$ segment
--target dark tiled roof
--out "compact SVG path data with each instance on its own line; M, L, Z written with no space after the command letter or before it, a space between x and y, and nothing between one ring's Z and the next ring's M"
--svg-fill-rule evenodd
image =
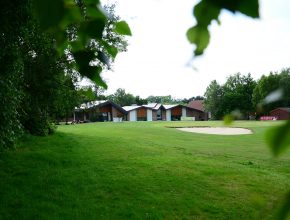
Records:
M122 107L111 101L107 100L103 100L99 101L93 101L86 103L81 104L81 106L80 107L76 107L75 110L75 111L79 112L77 111L83 111L85 109L89 109L98 108L108 105L112 104L111 105L113 106L118 110L124 114L128 114L127 113Z
M203 112L205 111L203 103L203 100L194 100L190 102L189 102L187 106L188 107L192 108L197 109Z
M281 107L277 108L271 111L271 112L276 110L279 109L287 112L290 113L290 108L288 107Z

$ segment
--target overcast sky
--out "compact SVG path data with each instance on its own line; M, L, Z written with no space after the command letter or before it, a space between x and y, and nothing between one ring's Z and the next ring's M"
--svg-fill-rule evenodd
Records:
M267 74L271 71L277 71L290 66L290 0L260 0L260 9L261 19L254 20L240 14L234 15L225 11L220 15L221 26L213 22L210 29L211 35L210 44L203 56L192 59L194 47L187 42L186 32L195 22L192 13L193 6L199 1L189 0L178 1L168 0L140 0L136 1L128 0L102 0L103 4L116 2L116 14L129 23L133 36L127 39L129 43L128 52L118 54L114 64L113 71L103 73L103 78L107 80L109 87L107 93L110 94L123 87L126 91L144 98L150 95L171 95L177 98L187 98L199 95L203 95L210 82L215 79L220 83L224 83L227 76L239 72L243 74L251 73L254 79L258 79L263 74Z

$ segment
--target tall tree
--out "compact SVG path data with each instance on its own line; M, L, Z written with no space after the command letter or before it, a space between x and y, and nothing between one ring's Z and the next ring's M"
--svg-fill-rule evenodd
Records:
M52 108L50 114L53 120L57 123L62 120L65 119L66 123L68 120L73 114L75 106L79 105L78 93L75 86L74 82L78 79L74 79L70 74L63 74L59 76L59 83L57 91L56 90L57 94L52 104Z
M259 114L269 114L269 112L275 108L280 107L289 107L290 105L290 69L288 68L289 69L284 69L279 72L274 73L272 72L267 76L264 75L259 79L257 84L254 90L252 102L254 106L254 107L258 107ZM283 96L278 100L269 103L265 98L270 94L274 92L279 90L282 92Z
M118 89L117 89L115 93L109 96L108 95L108 99L116 103L121 106L126 106L134 104L136 104L135 101L136 101L134 96L132 94L128 93L126 93L125 89L120 88Z
M135 99L136 104L139 105L143 105L148 103L148 100L146 98L144 99L139 96L136 96Z
M253 79L250 74L245 76L239 73L229 76L225 84L221 86L215 80L210 83L206 90L205 95L205 107L207 111L211 112L213 119L220 119L227 114L231 114L233 111L237 110L241 113L243 118L249 118L250 113L254 110L251 102L252 98L253 90L256 84L256 83Z
M250 112L251 114L254 110L252 104L252 100L253 90L256 85L256 83L251 76L251 74L246 75L246 76L240 74L240 73L236 73L238 74L231 75L227 80L223 87L223 93L224 95L222 104L223 114L229 114L233 111L236 110L240 111L242 114L243 118L249 118Z
M222 86L220 86L216 80L213 80L210 84L206 89L206 91L204 95L205 99L204 102L206 111L211 112L211 117L214 119L221 119L223 115L222 109L221 108L223 96L223 93Z
M87 76L106 88L106 85L100 76L101 71L111 63L118 52L126 49L126 41L119 35L130 34L130 30L124 22L118 20L119 18L113 16L113 9L111 13L110 20L101 9L99 1L95 0L89 1L85 0L71 1L64 0L40 1L33 0L13 1L3 0L0 4L0 35L1 51L0 60L1 64L0 87L0 99L3 105L0 109L2 121L0 135L0 148L11 147L20 135L24 129L33 134L44 135L53 131L51 121L56 117L69 114L69 109L73 109L75 90L73 80L77 70L81 76Z
M281 102L282 100L282 107L289 107L290 105L290 68L285 68L287 69L283 69L280 73L280 75L279 88L282 89L283 96Z
M0 127L0 149L12 147L16 140L21 134L23 130L20 121L20 114L19 109L21 105L21 99L23 95L21 90L23 82L23 60L21 56L21 49L20 51L21 43L19 37L22 33L22 28L26 23L29 15L28 10L27 1L18 0L12 1L4 0L0 2L0 43L1 47L0 60L1 67L0 82L0 116L1 120Z
M279 87L279 82L280 78L278 74L275 74L271 72L269 75L269 76L262 75L262 76L258 81L256 87L254 88L252 102L254 106L254 107L258 107L262 105L263 100L272 92L278 89ZM272 103L264 106L263 105L263 109L259 109L260 112L258 113L263 114L267 114L277 105Z

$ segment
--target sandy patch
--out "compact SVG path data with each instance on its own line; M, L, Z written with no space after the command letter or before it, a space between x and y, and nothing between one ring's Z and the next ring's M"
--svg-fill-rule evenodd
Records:
M189 128L176 128L179 130L188 132L201 133L208 134L225 135L239 135L248 134L252 134L252 132L250 129L240 128L222 127L193 127Z

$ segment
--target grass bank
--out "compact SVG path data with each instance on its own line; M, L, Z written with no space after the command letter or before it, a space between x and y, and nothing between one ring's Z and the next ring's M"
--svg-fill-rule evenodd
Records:
M21 142L18 150L1 153L0 158L0 219L195 219L273 219L278 206L279 202L290 188L290 155L289 151L278 159L273 158L264 141L264 133L269 126L273 126L277 122L236 122L233 126L250 128L255 133L251 135L229 136L224 136L188 133L165 127L176 126L223 126L222 122L141 122L133 123L100 123L60 126L56 134L48 137L28 137Z

